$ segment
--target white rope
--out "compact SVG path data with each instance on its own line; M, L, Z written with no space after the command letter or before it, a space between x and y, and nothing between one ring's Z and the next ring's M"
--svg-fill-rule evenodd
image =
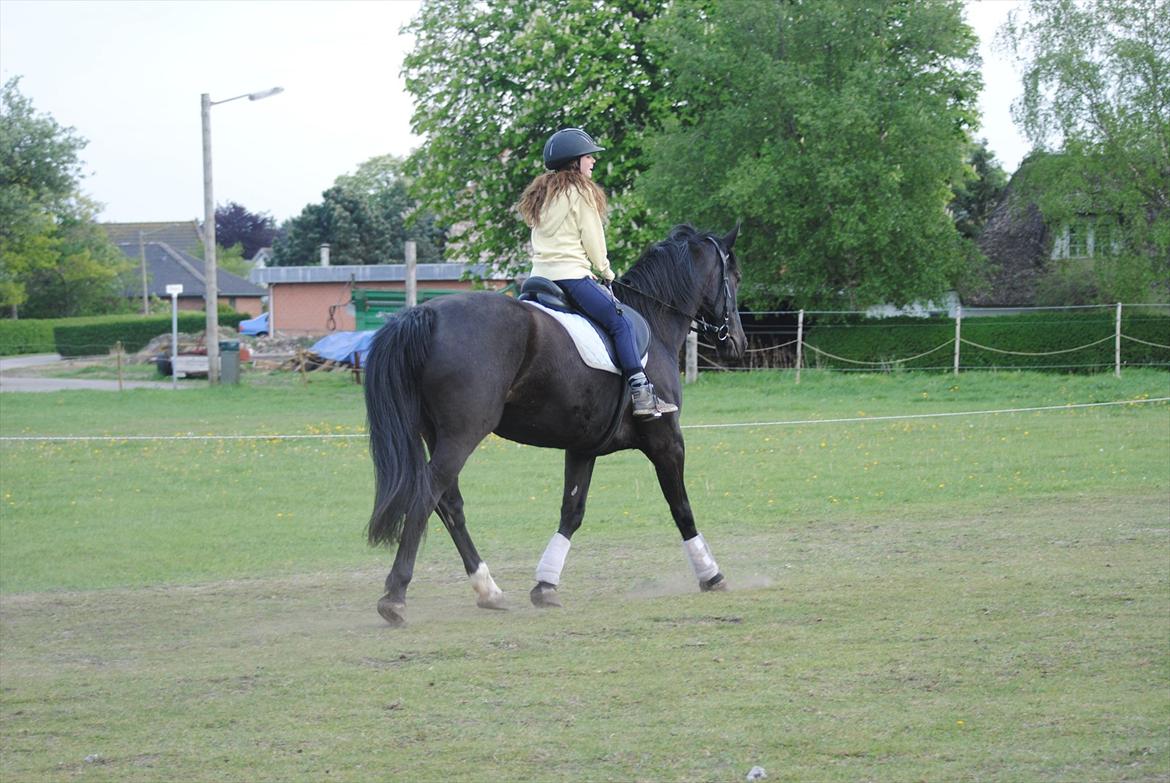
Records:
M860 423L1016 413L1029 412L1061 411L1112 406L1170 402L1170 397L1160 397L1092 403L1072 403L1061 405L983 410L826 419L784 420L757 422L682 425L680 429L715 429L775 426L799 426L821 424ZM367 438L367 433L298 435L202 435L155 436L145 435L113 436L0 436L0 442L91 442L95 441L116 442L181 440L203 441L247 440L311 440Z
M1128 340L1153 347L1166 349L1170 349L1170 345L1165 345L1147 341L1137 338L1121 334L1122 339Z
M102 441L106 442L157 441L223 441L227 440L248 441L315 440L366 438L368 433L354 433L350 434L282 434L260 435L136 435L114 436L0 436L0 442L39 441L80 442Z
M935 348L914 356L898 359L891 359L886 361L872 362L853 360L831 354L816 347L804 341L804 346L817 353L839 361L849 362L847 363L869 366L886 366L892 364L907 362L921 358L936 352L953 344L954 340L952 338Z
M975 343L964 338L960 338L960 341L975 348L1000 354L1024 356L1050 356L1070 353L1086 349L1114 339L1116 334L1112 334L1099 340L1091 343L1073 348L1047 352L1027 352L1011 351L993 348Z
M1067 410L1110 406L1165 402L1170 402L1170 397L1153 398L1095 403L1073 403L1062 405L986 410L882 416L803 420L786 420L762 422L684 425L680 429L706 429L739 428L774 426L799 426L819 424L851 423L906 420L1015 413Z

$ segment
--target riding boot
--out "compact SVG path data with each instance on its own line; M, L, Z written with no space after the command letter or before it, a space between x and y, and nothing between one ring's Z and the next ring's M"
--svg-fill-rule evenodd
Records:
M629 384L633 406L633 414L636 419L649 420L660 418L662 414L674 412L679 409L676 405L660 400L654 392L654 388L644 373L640 372L629 378Z

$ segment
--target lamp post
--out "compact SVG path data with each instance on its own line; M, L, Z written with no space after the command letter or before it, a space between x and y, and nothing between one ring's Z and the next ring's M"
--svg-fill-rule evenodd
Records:
M254 101L275 95L283 91L282 87L275 87L264 91L244 94L218 101L212 101L207 93L201 95L204 209L205 219L203 234L205 269L206 346L209 366L209 384L216 385L219 381L218 316L218 296L214 198L213 194L210 125L210 107L216 105L244 98Z

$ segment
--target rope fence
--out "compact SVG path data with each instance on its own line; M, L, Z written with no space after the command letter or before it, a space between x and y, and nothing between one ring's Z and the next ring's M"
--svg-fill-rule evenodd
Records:
M819 419L781 420L680 425L682 430L708 430L792 426L867 423L1027 413L1036 413L1169 403L1170 397L1145 397L1124 400L994 409ZM100 442L123 443L150 441L273 441L336 440L367 439L367 432L347 433L281 434L229 434L115 435L87 436L51 435L0 436L0 443L45 442Z
M1112 309L1114 313L1112 328L1109 333L1083 344L1043 351L1024 350L988 344L984 337L980 343L963 336L962 329L975 316L981 329L996 326L994 315L1005 314L1001 310L978 308L967 311L965 320L963 307L957 307L953 317L954 335L937 346L911 355L875 359L838 355L807 341L806 316L873 316L863 311L761 311L741 312L741 317L796 316L796 338L767 347L747 348L746 354L768 354L796 345L795 359L790 366L795 370L797 384L803 369L807 369L806 354L863 369L887 370L904 368L911 363L948 349L954 350L949 365L915 366L915 370L949 370L957 375L962 370L984 369L980 366L963 365L963 348L1009 357L1013 356L1031 358L1065 356L1092 349L1112 341L1114 345L1112 361L1034 365L994 365L987 369L1044 369L1077 370L1111 367L1118 378L1124 363L1122 347L1123 341L1170 352L1170 333L1165 343L1123 333L1122 308L1165 308L1170 312L1170 304L1149 304L1127 305L1119 303L1110 305L1089 305L1060 307L1012 308L1011 314L1025 314L1035 311L1079 311ZM842 329L882 329L890 326L878 323L830 323L816 325L817 330ZM687 366L695 368L700 361L711 370L756 369L727 367L709 356L691 356L688 346ZM1050 326L1073 325L1084 326L1085 321L1071 319L1067 321L1046 319L1045 323ZM753 324L744 330L751 337L774 333ZM1130 315L1130 325L1165 319ZM699 346L715 353L717 346L695 340L695 352ZM1170 366L1170 362L1146 362L1144 366ZM938 321L928 322L924 318L924 325L938 328ZM829 368L848 373L849 368ZM1139 361L1131 366L1143 366ZM688 373L689 381L694 373Z

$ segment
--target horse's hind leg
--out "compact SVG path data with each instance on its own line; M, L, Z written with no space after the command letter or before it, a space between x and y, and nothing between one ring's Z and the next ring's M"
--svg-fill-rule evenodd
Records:
M459 553L477 596L477 606L489 609L506 609L504 592L496 585L485 562L481 559L467 530L463 510L463 499L456 479L438 502L437 510Z
M405 598L407 589L412 579L415 560L431 511L436 511L452 535L478 596L477 605L488 608L503 608L504 597L477 553L466 531L462 509L463 503L457 481L459 473L478 440L468 446L457 439L440 440L428 432L426 440L432 456L425 469L430 473L430 485L439 497L421 519L413 517L406 520L392 569L386 579L386 592L377 605L379 614L394 627L405 623Z
M413 574L413 568L421 537L421 532L416 533L412 531L409 535L405 535L399 544L394 563L385 583L386 592L378 603L378 613L391 625L397 627L405 624L405 594ZM405 530L410 530L410 521L408 520ZM422 526L427 523L423 519Z
M564 486L560 524L557 533L552 537L537 566L536 577L537 585L530 591L530 599L535 606L545 608L563 606L557 594L561 572L570 547L570 539L582 523L586 502L596 457L566 452L565 459Z

